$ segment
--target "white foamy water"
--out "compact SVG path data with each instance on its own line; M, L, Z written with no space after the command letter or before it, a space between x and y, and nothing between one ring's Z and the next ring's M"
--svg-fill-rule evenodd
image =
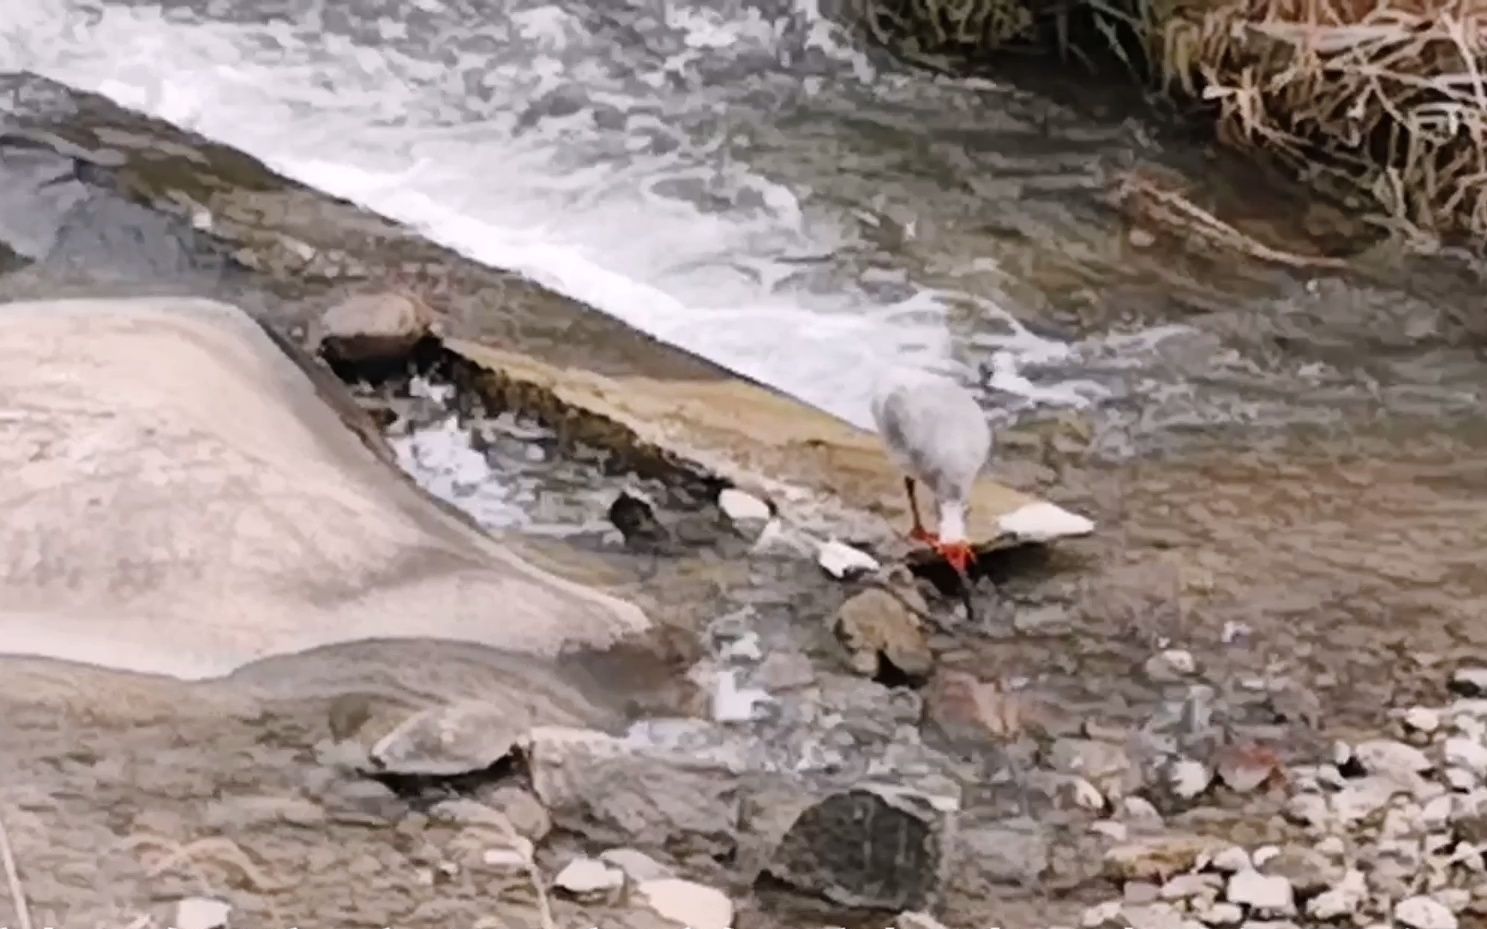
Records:
M869 247L859 215L862 207L819 195L805 169L778 177L752 166L766 136L777 142L788 114L807 112L812 94L863 94L886 79L809 0L774 17L740 5L643 1L572 8L513 0L504 9L470 10L456 0L418 0L410 4L303 2L259 16L248 3L105 4L80 0L0 0L0 67L26 69L113 99L247 151L289 176L397 219L483 263L515 270L643 329L865 426L871 378L883 363L918 364L967 377L967 362L987 362L997 388L1041 402L1074 405L1099 392L1093 383L1036 383L1023 374L1024 363L1057 361L1069 349L1025 330L985 295L951 292L919 280L915 267ZM970 340L953 328L951 307L972 305L982 322ZM814 143L802 140L799 156L819 160ZM840 170L850 170L854 152L843 151ZM902 286L877 286L871 271Z

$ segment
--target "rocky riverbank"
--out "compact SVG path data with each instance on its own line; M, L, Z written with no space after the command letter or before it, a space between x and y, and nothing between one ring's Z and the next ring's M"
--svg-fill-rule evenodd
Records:
M59 377L87 361L90 332L35 310L10 352L67 387L9 368L16 390L50 386L6 430L88 416L112 426L3 445L19 468L62 448L80 473L72 507L47 535L6 523L34 613L6 613L7 630L57 630L77 589L94 597L85 620L177 664L210 647L224 656L195 682L98 667L120 652L6 658L0 676L0 814L17 866L16 889L0 895L0 924L17 925L21 895L34 925L306 925L543 927L933 927L973 927L1391 924L1419 929L1476 924L1480 721L1473 668L1482 667L1481 444L1464 428L1401 443L1402 420L1348 432L1343 446L1309 434L1115 464L1090 453L1090 427L1075 418L1010 430L999 472L1078 501L1102 526L1094 536L989 553L977 592L987 611L972 629L933 587L894 567L904 550L877 541L900 514L862 504L877 494L862 438L801 410L784 434L831 435L850 481L818 471L833 455L749 438L750 424L774 429L788 402L522 281L466 262L366 213L280 181L233 153L32 78L17 81L5 134L4 226L18 256L0 281L6 299L139 294L159 313L164 292L228 300L261 320L192 359L212 390L173 381L155 351L120 352L108 381ZM31 572L25 557L119 549L169 552L192 599L164 597L151 559L118 558L108 572ZM824 525L888 567L833 576L818 561ZM1336 346L1344 329L1298 312L1265 318L1283 336ZM237 610L277 603L272 649L233 640ZM247 519L249 546L203 526L213 498ZM145 518L110 521L87 497L100 479ZM175 423L197 455L183 468L149 432ZM1412 307L1400 293L1332 280L1369 307ZM346 593L381 563L392 601ZM1466 339L1444 311L1429 318L1443 354ZM227 475L233 494L170 493ZM348 309L376 305L380 322L347 328ZM103 577L135 590L111 614ZM1419 361L1400 348L1380 378ZM655 427L665 393L685 400ZM311 356L324 346L348 385Z

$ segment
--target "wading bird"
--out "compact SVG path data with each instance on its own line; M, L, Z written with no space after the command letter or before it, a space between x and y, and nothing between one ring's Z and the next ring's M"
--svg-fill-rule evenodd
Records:
M872 414L889 459L902 472L913 520L910 538L930 545L958 572L968 619L973 617L968 568L974 557L966 526L972 489L989 455L992 443L991 430L975 398L955 381L925 371L895 367L879 378L872 397ZM929 533L923 526L916 497L916 484L926 484L935 497L938 514L938 533Z

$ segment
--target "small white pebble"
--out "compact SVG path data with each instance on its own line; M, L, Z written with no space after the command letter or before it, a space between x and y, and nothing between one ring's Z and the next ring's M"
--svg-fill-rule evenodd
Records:
M1251 632L1251 628L1247 625L1239 622L1230 621L1225 623L1221 635L1221 641L1226 645L1231 644L1240 638L1249 636Z
M1086 929L1095 929L1119 917L1123 903L1119 900L1111 900L1084 909L1080 924Z
M1316 843L1315 850L1324 855L1334 858L1343 858L1346 853L1346 845L1342 838L1335 836L1328 836Z
M1403 720L1406 726L1417 731L1428 734L1436 731L1442 725L1439 711L1424 707L1411 707L1403 713Z
M1477 783L1477 777L1471 772L1463 768L1453 766L1446 769L1444 773L1444 779L1451 789L1464 792L1472 789Z
M1197 916L1200 921L1209 925L1231 925L1239 923L1243 918L1243 910L1237 905L1226 902L1217 902L1204 909L1198 911Z
M1183 759L1173 763L1168 772L1169 782L1175 795L1183 799L1191 799L1203 793L1212 781L1212 773L1207 767L1195 761Z
M1280 854L1280 848L1274 845L1268 845L1257 848L1252 852L1251 857L1253 864L1255 868L1261 868L1269 861Z
M201 897L183 898L177 902L175 920L172 925L177 929L225 929L228 922L231 906L223 901Z
M833 539L820 545L817 552L817 562L828 574L839 580L858 575L875 572L880 569L880 564L875 559L863 552L837 540Z
M1452 737L1445 740L1444 755L1447 764L1467 769L1479 776L1487 772L1487 748L1477 741L1461 737Z
M1090 825L1091 832L1102 835L1116 842L1123 842L1127 840L1129 833L1128 827L1123 823L1111 820L1100 820Z
M1211 860L1211 864L1214 869L1222 872L1233 873L1252 869L1252 864L1249 854L1241 846L1228 846L1214 855Z
M1413 896L1400 901L1394 906L1393 917L1396 922L1411 929L1456 929L1458 922L1456 916L1445 906L1432 898L1424 896Z

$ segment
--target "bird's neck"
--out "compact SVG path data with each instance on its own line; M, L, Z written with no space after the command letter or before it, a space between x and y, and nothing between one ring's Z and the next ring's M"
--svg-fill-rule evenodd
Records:
M967 537L966 520L967 506L964 502L956 501L946 501L940 505L938 528L938 537L942 543L953 543L966 541Z

